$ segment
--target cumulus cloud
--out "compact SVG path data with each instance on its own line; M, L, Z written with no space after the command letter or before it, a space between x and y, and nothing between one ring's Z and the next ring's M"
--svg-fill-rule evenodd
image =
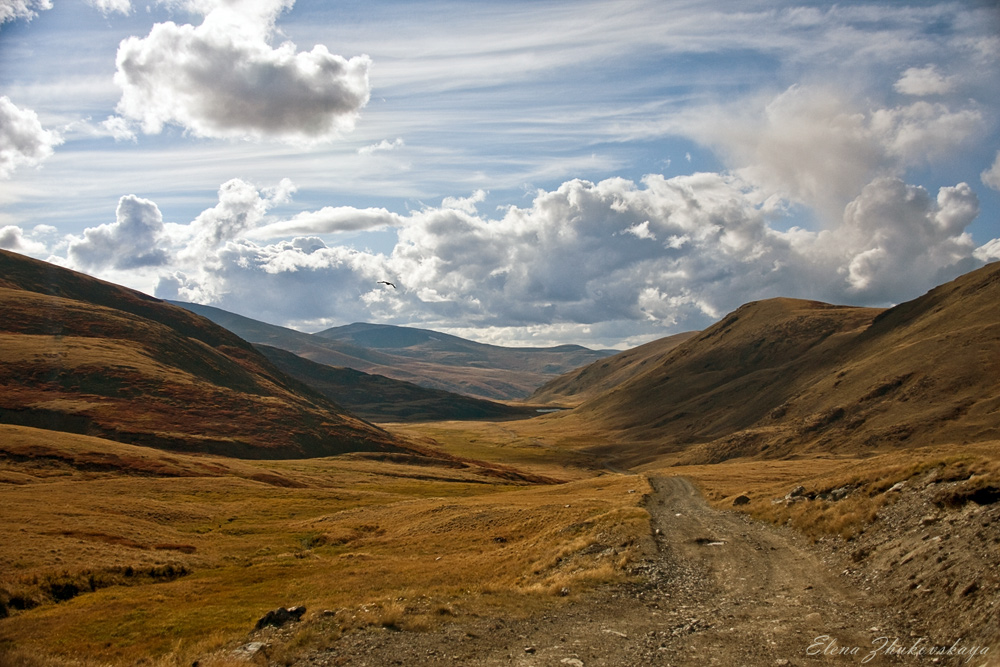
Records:
M991 167L981 173L980 177L983 183L992 189L1000 191L1000 151L998 151L995 159Z
M974 106L955 109L946 104L923 101L891 108L864 109L836 90L821 87L793 86L779 95L755 102L744 100L738 105L703 109L679 117L677 130L713 147L741 177L768 193L814 208L828 225L837 223L847 203L856 198L864 186L880 176L901 176L907 168L958 152L983 131L985 124L982 112Z
M930 288L928 273L933 277L931 283L937 282L941 271L952 268L953 272L972 256L975 249L971 237L963 232L979 213L979 204L975 194L967 184L941 188L935 199L923 188L906 184L898 179L885 178L876 180L865 188L861 194L845 211L842 244L849 252L849 260L837 269L846 279L849 295L862 294L868 301L889 302L897 300L915 285Z
M273 48L270 43L278 15L293 3L289 0L240 0L232 2L194 0L185 6L206 14L200 26L157 23L145 38L131 37L119 44L115 81L123 90L117 109L123 118L140 123L146 133L159 133L166 124L176 124L201 137L274 139L295 142L325 141L352 129L359 112L367 104L370 93L368 75L370 60L366 55L349 59L330 53L324 45L316 45L310 52L300 51L290 41Z
M903 94L914 96L943 95L950 92L954 89L955 83L954 77L946 77L939 73L934 65L929 65L922 68L912 67L906 70L894 86L896 91Z
M113 269L123 270L164 265L169 258L168 252L161 246L164 227L162 214L154 202L131 194L120 198L116 213L116 222L85 229L82 236L70 238L68 249L68 257L72 266L86 270Z
M638 183L618 177L597 183L574 179L551 191L539 191L529 207L508 207L497 217L485 217L474 210L481 193L401 215L377 209L328 208L296 216L298 227L287 221L254 228L267 210L269 200L248 184L232 181L220 189L218 205L205 211L179 233L171 232L178 260L160 279L156 295L198 301L284 324L311 322L324 326L360 320L390 322L452 330L482 328L527 344L574 330L582 341L597 335L621 339L669 330L701 328L747 301L774 296L817 298L833 302L878 305L910 298L981 263L996 253L996 241L976 248L966 230L980 210L976 195L966 183L941 188L936 194L893 177L874 178L845 209L838 223L821 230L779 229L753 187L735 175L700 173L670 178L651 174ZM314 234L344 229L362 219L399 227L398 243L389 255L329 245ZM381 290L376 283L387 276L398 278L401 290ZM251 240L300 232L304 235L267 244Z
M7 96L1 96L0 101L0 178L8 179L19 166L35 166L53 154L53 147L62 143L62 139L58 133L43 128L35 112L29 109L22 109L13 104Z
M48 10L52 8L51 0L0 0L0 24L19 19L24 19L29 20L37 16L37 11Z
M27 235L21 227L12 225L0 227L0 248L17 252L24 254L40 254L45 252L47 248L46 244L36 240Z

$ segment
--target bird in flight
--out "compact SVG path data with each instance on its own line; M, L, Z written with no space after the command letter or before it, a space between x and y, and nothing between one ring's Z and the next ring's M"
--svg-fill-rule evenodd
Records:
M396 289L396 285L394 283L387 281L381 280L383 281L378 281L379 284L386 284L384 285L390 286L394 289Z

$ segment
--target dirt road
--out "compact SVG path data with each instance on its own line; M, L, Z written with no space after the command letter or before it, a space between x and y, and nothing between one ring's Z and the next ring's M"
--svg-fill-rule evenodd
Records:
M896 654L914 645L909 634L888 624L893 615L880 601L852 588L849 580L823 562L816 551L794 533L750 520L739 513L713 510L686 478L653 478L654 494L646 501L656 529L657 552L639 567L646 581L642 584L603 590L554 614L524 621L478 620L456 625L440 633L410 633L381 630L344 637L331 651L315 654L303 663L377 667L384 665L446 665L544 667L617 667L703 665L779 665L918 664L917 657Z

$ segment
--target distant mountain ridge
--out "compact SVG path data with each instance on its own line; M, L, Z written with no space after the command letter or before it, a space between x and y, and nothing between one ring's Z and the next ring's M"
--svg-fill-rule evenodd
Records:
M607 436L613 444L602 447L603 453L617 455L624 464L642 463L665 453L684 453L685 461L703 463L754 455L781 457L812 451L858 453L881 448L1000 440L1000 264L995 262L934 289L923 296L889 309L862 308L783 298L747 303L704 331L672 349L640 373L633 373L614 387L589 396L576 409L545 418L538 426L551 431L579 431Z
M282 371L349 409L353 414L377 422L400 421L477 420L504 420L537 416L537 410L529 406L515 406L420 386L412 383L342 367L335 367L310 361L291 352L258 343L256 348Z
M8 251L0 251L0 400L0 422L94 435L113 440L162 448L252 458L284 458L323 456L356 451L405 451L405 445L392 435L358 418L305 385L285 375L244 340L204 318L144 294Z
M610 350L592 350L581 346L567 345L545 348L510 348L480 343L425 329L387 325L359 323L332 328L315 334L309 334L255 320L213 307L180 302L171 302L214 321L251 343L267 345L288 351L315 362L337 367L349 368L413 383L420 386L494 400L523 399L544 383L576 368L615 354Z

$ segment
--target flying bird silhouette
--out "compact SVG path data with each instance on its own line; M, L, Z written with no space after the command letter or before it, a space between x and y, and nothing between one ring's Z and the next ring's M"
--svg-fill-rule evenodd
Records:
M379 284L384 284L388 286L390 286L394 289L396 289L396 285L392 282L386 281L382 280L384 281L378 281Z

